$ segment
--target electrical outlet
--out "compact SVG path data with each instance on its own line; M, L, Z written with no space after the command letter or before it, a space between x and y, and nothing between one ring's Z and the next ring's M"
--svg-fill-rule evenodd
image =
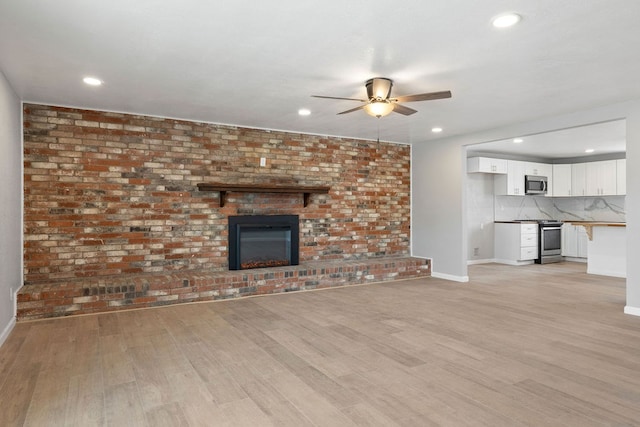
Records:
M478 256L479 254L479 249L480 248L477 247L473 248L473 254L474 256Z
M265 157L261 157L260 160L260 165L261 167L265 167L266 165L266 159Z

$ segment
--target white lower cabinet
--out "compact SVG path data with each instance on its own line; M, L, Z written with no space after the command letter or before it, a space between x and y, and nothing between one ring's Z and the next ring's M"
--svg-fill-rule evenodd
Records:
M588 237L585 228L579 225L574 225L566 222L562 227L562 256L574 258L587 258L587 247Z
M530 263L538 257L538 223L495 223L494 232L495 258L497 262L516 265L526 263Z

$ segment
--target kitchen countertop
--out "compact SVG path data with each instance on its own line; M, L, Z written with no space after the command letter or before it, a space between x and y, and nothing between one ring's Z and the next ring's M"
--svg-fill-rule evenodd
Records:
M596 221L592 221L570 220L559 220L559 222L567 223L576 225L589 226L618 226L625 227L627 222L618 222ZM494 221L494 223L539 223L535 220L511 220L509 221Z
M593 227L626 227L626 222L615 222L593 221L562 221L574 225L579 225L584 227L586 231L589 241L593 240Z
M626 226L626 222L617 222L595 221L580 221L568 220L566 221L561 221L563 222L572 224L576 225L591 226L619 226L624 227Z
M626 222L618 222L596 221L565 220L560 220L560 222L576 225L583 226L587 233L589 240L593 240L593 227L626 227ZM536 224L539 222L535 220L513 220L509 221L494 221L494 223L501 223L524 224Z

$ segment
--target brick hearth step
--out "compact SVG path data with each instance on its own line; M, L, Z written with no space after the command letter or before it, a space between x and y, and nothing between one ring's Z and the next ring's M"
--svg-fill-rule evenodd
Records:
M430 275L430 267L427 260L410 257L389 257L361 260L310 262L292 266L248 270L212 272L208 271L186 271L158 274L105 277L89 277L38 284L27 284L20 289L17 300L17 320L44 318L158 306L178 303L213 300L304 290L423 277Z

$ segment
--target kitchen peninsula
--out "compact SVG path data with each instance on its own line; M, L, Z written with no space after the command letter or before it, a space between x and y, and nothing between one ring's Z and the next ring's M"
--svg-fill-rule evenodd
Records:
M614 222L570 221L564 222L585 227L588 236L587 263L587 273L617 277L626 278L627 260L626 223Z

